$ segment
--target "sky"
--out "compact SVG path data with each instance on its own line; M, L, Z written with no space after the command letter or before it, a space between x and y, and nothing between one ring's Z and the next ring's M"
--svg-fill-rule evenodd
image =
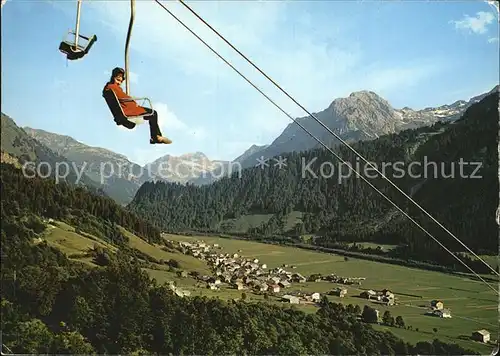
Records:
M135 19L129 52L130 70L130 95L137 97L148 97L158 112L162 133L174 142L170 145L150 145L148 123L129 130L116 126L101 93L112 69L117 66L124 67L124 52L130 14L130 1L83 0L80 31L84 36L97 35L97 41L87 56L77 61L68 61L57 48L69 29L75 29L76 1L60 0L8 0L2 8L2 86L1 96L2 112L12 117L20 127L27 126L69 136L90 146L102 147L127 156L131 161L143 165L167 154L176 156L191 152L204 152L210 159L233 160L252 145L270 144L292 121L153 1L137 0ZM321 112L335 99L359 90L371 90L383 97L395 108L410 107L414 109L448 104L486 92L499 83L499 30L498 11L485 1L233 1L207 1L185 2L310 112ZM162 1L165 6L294 118L308 115L287 97L177 1Z

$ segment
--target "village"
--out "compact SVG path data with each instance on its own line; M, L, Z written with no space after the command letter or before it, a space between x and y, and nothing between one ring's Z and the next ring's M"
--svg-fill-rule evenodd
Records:
M190 255L206 262L213 272L212 276L205 275L201 276L194 272L190 272L189 274L205 284L206 288L213 290L219 290L223 286L243 291L250 291L256 294L272 295L279 298L284 302L292 304L312 304L317 303L322 299L319 292L306 293L296 292L288 292L294 283L298 283L326 281L338 284L360 286L365 277L346 277L333 274L328 275L314 274L306 277L298 273L289 271L285 268L295 269L296 266L284 264L280 267L268 268L267 264L256 258L249 258L240 255L241 251L231 254L222 252L222 247L217 244L210 245L202 241L191 242L179 242L169 240L169 244L184 254ZM394 305L396 297L389 290L377 291L371 291L361 293L360 297L389 305ZM340 286L331 290L326 294L340 297L346 297L348 289ZM180 276L186 277L188 272L181 272Z
M289 291L295 283L315 282L326 281L337 284L360 286L365 277L348 277L332 274L328 275L314 274L306 277L298 273L286 270L286 268L295 269L294 265L283 264L281 267L271 268L257 258L252 258L241 256L242 250L232 254L222 252L223 247L216 244L211 245L199 240L193 243L168 240L169 244L182 253L205 261L213 271L213 276L201 275L195 272L179 271L179 277L186 277L190 275L195 278L207 288L213 290L219 290L224 286L238 290L251 292L255 294L273 295L283 302L293 304L315 304L321 301L321 296L320 292L305 293L294 291ZM393 306L398 304L396 295L388 289L378 291L369 289L357 294L360 298L368 300L375 304L380 304L386 306ZM428 306L421 306L427 309L426 315L441 318L451 318L451 310L445 308L442 300L432 300ZM471 339L484 343L489 343L491 334L485 329L472 332ZM327 294L341 298L347 296L348 290L344 287L338 286L330 290ZM189 296L191 292L181 290L171 283L170 288L180 297ZM377 320L381 320L379 310L375 309Z

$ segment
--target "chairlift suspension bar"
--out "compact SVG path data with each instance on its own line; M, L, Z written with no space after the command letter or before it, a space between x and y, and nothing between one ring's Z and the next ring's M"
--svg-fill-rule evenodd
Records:
M285 111L252 82L239 71L193 31L169 10L158 0L153 0L158 4L176 20L206 46L215 54L261 94L276 107L293 121L307 133L340 161L348 166L348 168L355 173L373 189L378 193L425 233L430 237L446 251L472 273L476 277L491 289L498 295L500 295L498 290L491 285L455 254L445 246L422 226L377 188L355 169L349 165L337 154L329 147L305 128L302 124L293 118L290 114Z
M129 25L126 42L125 55L125 69L126 75L125 73L126 89L126 94L130 96L130 87L129 66L129 47L132 31L135 15L135 0L129 0L131 1L130 6L131 4L131 13Z
M77 14L76 18L75 37L75 50L79 49L78 48L79 31L80 21L80 16L82 0L77 0Z
M407 199L412 203L428 217L445 231L486 266L496 275L500 276L499 272L494 269L450 231L427 211L393 182L388 178L377 168L326 125L313 114L310 112L295 99L283 89L273 80L256 65L235 47L223 36L202 18L182 0L179 0L181 4L185 7L216 34L234 50L263 75L291 100L303 110L312 118L336 138L345 146L361 159L379 174L383 179L387 181ZM154 0L158 3L159 3L159 0Z

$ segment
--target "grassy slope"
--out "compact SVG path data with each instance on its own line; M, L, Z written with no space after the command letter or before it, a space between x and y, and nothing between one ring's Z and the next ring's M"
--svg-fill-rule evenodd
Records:
M73 227L61 221L55 221L54 223L48 224L48 228L45 232L42 238L49 244L59 249L73 260L79 260L90 264L96 266L91 262L91 258L76 256L84 254L96 245L113 253L117 251L117 247L99 238L85 232L77 233ZM122 231L129 239L129 246L159 260L162 259L167 260L174 259L180 263L181 268L190 271L195 270L201 273L205 274L209 273L207 265L201 261L193 257L184 255L180 253L173 253L162 250L160 246L150 244L128 231L120 227ZM162 278L166 281L176 278L176 274L171 272L163 271L170 279ZM167 266L152 264L153 267L161 270L165 270Z

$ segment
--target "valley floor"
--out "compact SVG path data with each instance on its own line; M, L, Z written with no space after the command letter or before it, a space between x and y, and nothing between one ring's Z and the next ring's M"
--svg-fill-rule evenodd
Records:
M246 258L259 259L259 263L266 263L268 269L288 265L296 268L283 268L294 273L299 273L306 277L312 274L328 275L333 273L345 277L360 277L365 278L360 285L345 285L324 281L316 282L294 283L265 299L263 293L246 290L238 290L230 285L222 283L219 290L207 289L207 283L197 280L190 275L182 277L177 272L183 271L188 272L196 271L200 275L213 275L206 261L176 251L166 250L164 246L150 244L127 231L123 230L129 239L130 246L159 261L175 260L179 264L178 268L173 269L164 264L149 262L144 269L159 283L172 282L179 288L190 292L191 297L196 295L226 299L241 299L244 291L247 302L256 301L284 304L281 300L281 295L299 292L326 295L330 301L356 305L363 309L365 304L380 310L380 318L387 309L393 317L401 316L409 329L374 324L377 329L389 331L409 342L414 343L437 338L445 342L456 343L464 347L473 349L483 354L492 352L493 346L471 340L471 335L474 331L485 329L490 332L492 341L497 340L499 332L498 319L498 301L493 292L480 282L464 277L388 264L351 258L346 261L342 256L287 247L216 237L192 237L176 235L164 235L164 239L176 242L184 241L194 243L202 240L209 245L217 244L221 247L220 253L238 254ZM48 243L60 249L73 259L94 265L90 259L85 257L85 252L95 244L113 251L117 248L93 236L83 233L76 233L72 227L63 223L57 222L51 225L44 237ZM374 290L390 289L395 295L397 305L387 306L359 297L360 293L369 289ZM452 318L441 318L425 314L429 310L430 302L435 299L443 301L445 309L450 309ZM326 294L337 287L347 288L347 295L343 298ZM314 303L292 305L307 312L315 312L317 308Z

